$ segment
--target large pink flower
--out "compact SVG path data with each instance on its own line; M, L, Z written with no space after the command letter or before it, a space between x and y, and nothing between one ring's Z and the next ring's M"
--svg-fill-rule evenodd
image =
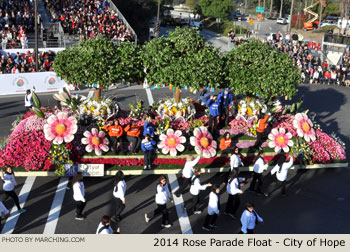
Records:
M185 150L183 143L187 142L186 141L186 137L182 136L182 132L179 130L174 131L173 129L168 129L166 133L167 134L161 134L159 138L161 142L158 144L158 148L161 149L163 154L167 154L170 152L171 157L172 156L176 156L177 155L177 151L181 152Z
M47 119L47 123L44 126L44 128L45 138L50 141L53 141L54 144L59 144L63 143L63 141L67 143L71 142L74 138L74 134L76 133L78 128L77 126L77 122L74 116L68 116L68 113L64 112L59 112L59 113L52 115Z
M283 149L284 152L289 152L289 146L293 146L293 141L291 140L292 136L292 134L288 132L287 134L284 128L279 128L279 130L278 131L275 127L268 136L269 139L271 140L268 145L269 145L270 148L274 148L275 152L278 153Z
M105 134L103 131L99 131L95 128L91 128L91 132L87 131L86 130L83 134L85 137L81 139L81 142L86 145L87 145L85 149L87 152L91 152L94 150L96 155L100 156L101 154L102 156L102 150L106 153L109 149L108 145L109 141L106 137L105 139Z
M190 141L191 145L195 147L195 150L197 154L202 155L206 158L210 158L215 156L216 154L217 143L213 140L212 136L208 131L206 127L202 126L198 128L195 128L193 134L195 135L190 138Z
M313 125L311 121L305 113L297 113L295 116L293 123L293 126L296 128L298 136L300 137L304 137L305 141L308 142L316 140L315 131L312 127L313 127Z

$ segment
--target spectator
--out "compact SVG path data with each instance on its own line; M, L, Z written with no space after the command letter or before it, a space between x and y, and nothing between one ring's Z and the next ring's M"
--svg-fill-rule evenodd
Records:
M138 151L140 147L141 142L140 135L141 134L140 127L136 125L136 122L132 120L129 125L124 128L125 132L127 132L127 140L132 143L131 152L132 154L136 154Z
M126 153L126 151L124 150L122 138L123 136L123 129L121 125L119 125L119 121L117 120L118 119L114 120L114 125L111 123L113 123L111 120L106 126L105 124L104 129L108 131L109 137L111 141L112 145L113 150L114 148L114 152L117 156L118 152L118 147L119 146L121 150L125 155Z

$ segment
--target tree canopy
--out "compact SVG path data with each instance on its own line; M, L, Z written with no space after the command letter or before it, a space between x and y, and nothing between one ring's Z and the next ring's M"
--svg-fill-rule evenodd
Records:
M244 95L256 92L260 96L266 98L273 96L287 95L290 97L297 93L296 85L300 83L301 81L299 70L294 66L291 60L287 55L280 52L270 46L260 41L250 41L249 43L245 43L237 48L230 51L226 56L226 65L225 67L227 86L231 88L235 93Z
M119 43L115 44L103 36L99 36L95 39L90 39L83 42L76 46L72 46L61 52L56 57L54 63L54 70L57 74L60 77L69 83L84 85L86 84L91 85L97 83L100 87L104 87L108 88L111 84L116 83L120 80L125 81L134 81L139 80L142 76L142 67L139 60L138 50L134 44L127 42Z
M208 17L219 18L225 20L227 20L233 10L233 1L229 0L200 0L199 3L200 6L203 14L204 15Z
M144 45L142 55L143 66L147 69L147 78L150 84L167 83L172 84L175 88L179 89L184 86L186 86L198 89L204 86L219 87L223 79L223 62L221 53L210 44L206 44L203 38L199 35L199 31L192 28L176 28L175 31L169 33L169 37L163 37L154 40Z

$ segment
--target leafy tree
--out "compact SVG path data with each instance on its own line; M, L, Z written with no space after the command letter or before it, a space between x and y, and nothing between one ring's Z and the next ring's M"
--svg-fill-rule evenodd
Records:
M199 3L200 6L203 14L204 15L208 17L219 18L225 20L227 20L233 10L233 2L230 0L200 0Z
M243 44L239 47L230 51L226 56L226 66L225 66L227 85L237 94L247 95L256 92L260 97L269 98L273 96L287 95L291 97L297 93L296 85L300 83L301 81L299 70L295 67L288 56L276 50L270 46L260 41L251 41L248 43Z
M147 71L146 78L151 85L155 85L159 83L168 83L173 85L175 89L175 100L180 103L180 91L181 87L186 86L191 87L195 89L199 89L204 86L218 87L221 85L223 77L222 66L223 68L223 62L221 53L211 45L206 45L203 38L199 35L199 31L188 27L183 28L176 28L175 31L169 33L168 38L162 37L147 43L143 48L142 59L143 65Z
M78 85L87 85L91 86L96 83L101 87L95 90L95 99L99 99L101 94L101 88L107 88L112 84L116 83L119 81L134 81L139 80L142 76L142 67L140 64L138 52L136 46L129 42L125 42L114 44L105 37L103 36L98 36L97 38L84 41L77 46L75 46L68 48L64 51L59 53L55 59L54 65L54 69L57 75L69 83L74 83Z

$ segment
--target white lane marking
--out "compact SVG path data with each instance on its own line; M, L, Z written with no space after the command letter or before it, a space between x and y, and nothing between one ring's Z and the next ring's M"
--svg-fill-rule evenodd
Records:
M11 210L11 214L9 218L7 218L6 222L1 232L3 234L12 234L19 218L20 214L15 204ZM23 208L28 197L30 191L34 183L36 177L32 176L28 176L20 192L19 196L19 200L21 208Z
M272 30L272 28L273 27L269 26L269 30Z
M47 220L43 233L44 234L55 234L55 231L60 214L61 209L66 190L69 179L68 177L61 177L55 195L49 214Z
M149 87L147 79L145 77L144 84L145 87L148 100L150 106L152 106L154 102L153 96Z
M184 202L182 196L178 197L176 197L174 193L173 193L173 197L178 217L179 217L179 221L181 229L183 234L193 234L190 222L186 211L183 211L184 207ZM176 175L174 174L168 174L168 177L170 185L172 192L174 192L179 188L179 186Z

